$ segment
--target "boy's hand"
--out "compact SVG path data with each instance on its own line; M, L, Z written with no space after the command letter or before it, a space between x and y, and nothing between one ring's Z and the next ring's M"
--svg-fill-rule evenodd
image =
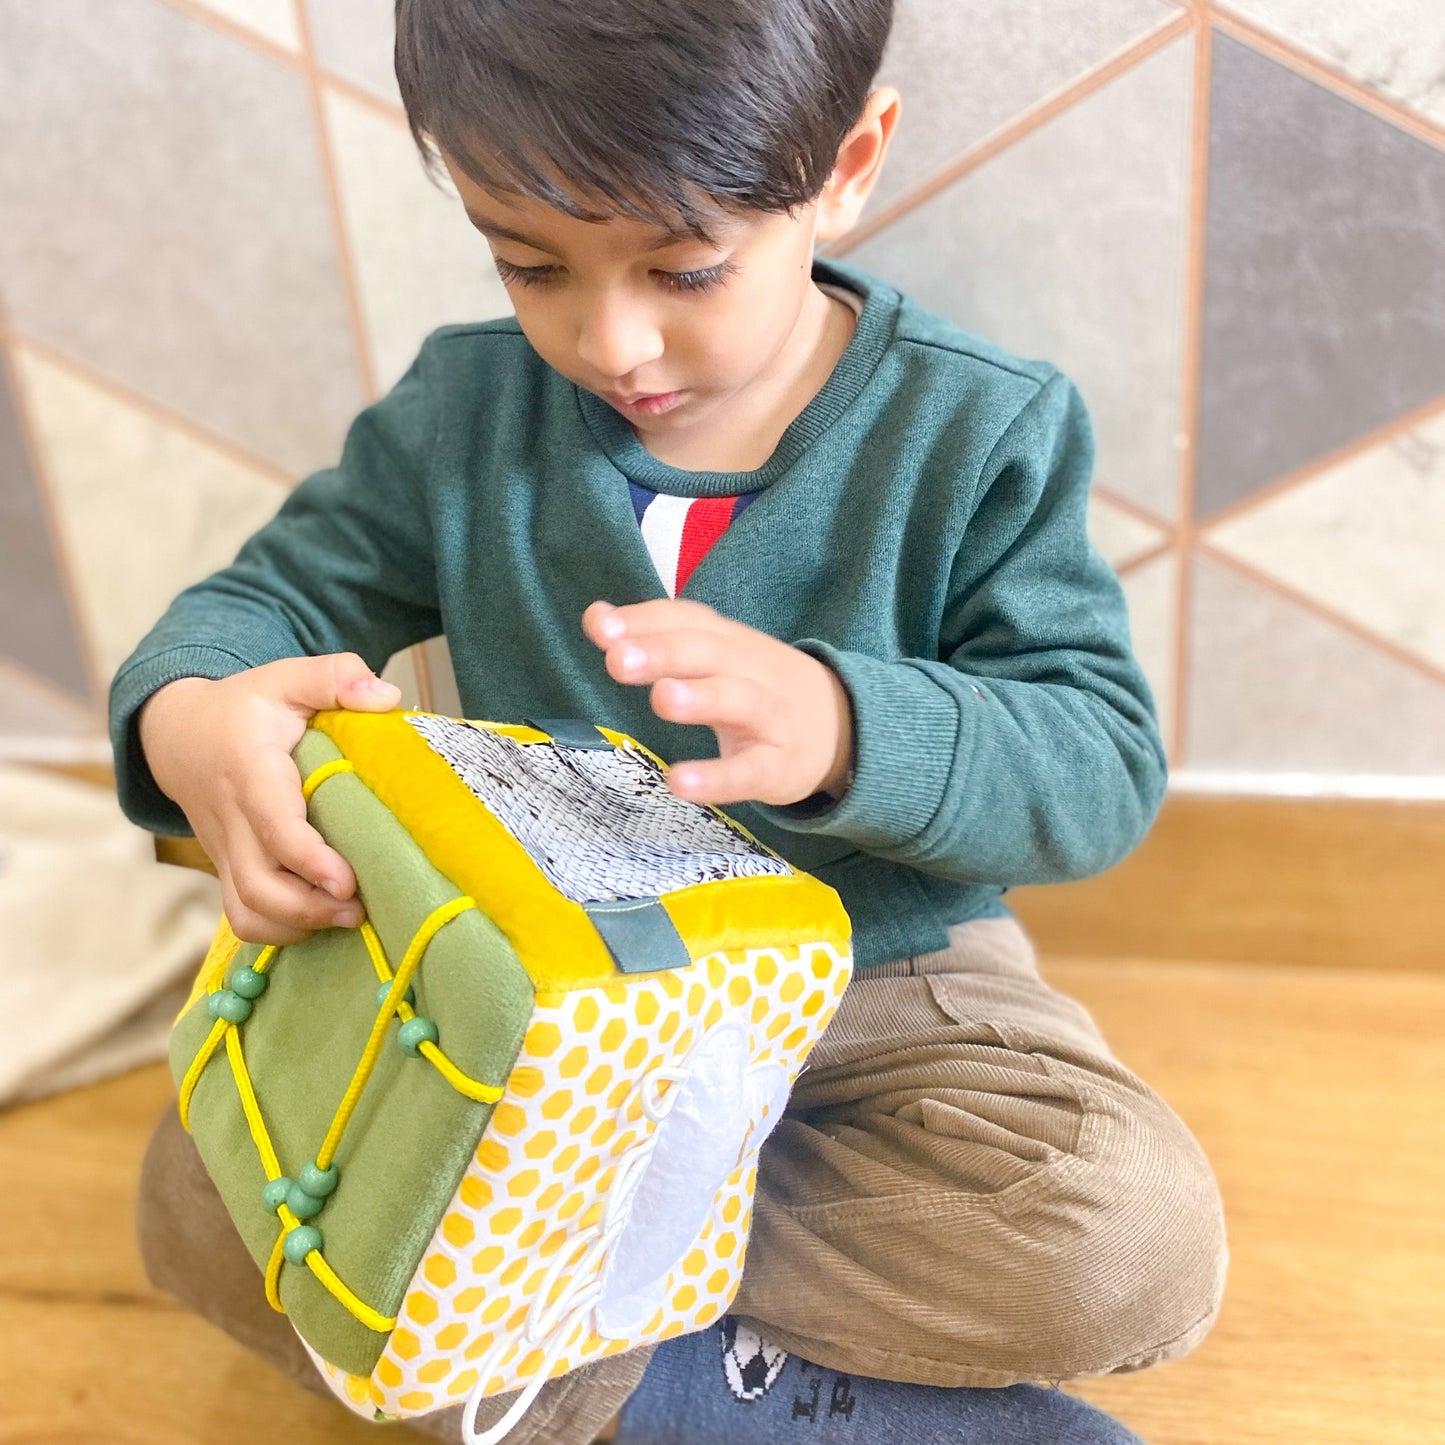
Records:
M361 657L351 653L281 660L217 681L194 677L179 679L155 691L142 707L138 723L142 749L160 789L180 806L219 874L227 919L238 936L247 942L294 943L321 928L358 925L364 916L351 867L307 821L299 774L290 755L315 711L338 707L374 712L391 710L400 700L399 689L376 678Z
M839 796L852 761L852 715L847 694L835 672L811 655L690 600L658 600L619 608L598 600L583 613L583 632L605 652L607 672L620 682L651 685L651 705L658 716L672 722L707 725L716 733L720 758L675 764L667 775L672 792L691 801L720 805L744 800L789 805L820 791Z

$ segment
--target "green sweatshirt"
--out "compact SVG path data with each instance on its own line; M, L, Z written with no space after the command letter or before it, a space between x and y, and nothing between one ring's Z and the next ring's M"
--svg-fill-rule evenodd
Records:
M1084 876L1115 863L1143 837L1162 796L1165 766L1148 688L1131 653L1125 607L1117 580L1085 538L1093 438L1076 388L1050 365L1019 359L944 322L853 267L818 261L815 275L864 295L854 335L831 377L756 472L680 471L650 456L618 413L544 364L511 319L438 330L394 389L352 423L339 465L306 478L228 567L182 593L115 676L109 701L120 797L127 816L155 832L189 832L183 813L157 789L136 739L135 714L154 689L184 675L218 678L286 657L356 651L377 671L401 648L445 632L465 716L494 720L573 716L631 733L668 760L718 755L711 730L657 719L644 689L613 682L578 619L594 598L624 604L666 596L635 520L627 480L687 498L763 492L712 546L679 594L809 651L837 670L853 705L856 778L843 800L727 809L773 849L836 887L853 919L860 967L944 947L948 923L1002 913L1005 887Z

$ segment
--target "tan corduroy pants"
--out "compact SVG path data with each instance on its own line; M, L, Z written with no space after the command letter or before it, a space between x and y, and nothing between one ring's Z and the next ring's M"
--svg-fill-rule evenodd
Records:
M1205 1335L1220 1305L1227 1255L1218 1189L1200 1147L1166 1104L1113 1056L1086 1011L1041 980L1030 943L1010 918L954 925L948 949L857 973L792 1094L789 1110L761 1154L751 1245L734 1313L767 1339L831 1370L941 1386L993 1386L1136 1369L1183 1354ZM152 1140L141 1183L140 1237L151 1279L312 1389L326 1390L292 1330L264 1301L260 1278L172 1110ZM516 1445L585 1445L615 1413L640 1378L651 1349L637 1349L549 1382L510 1439ZM409 1423L426 1433L457 1440L460 1406ZM485 1401L480 1423L499 1417L510 1397Z

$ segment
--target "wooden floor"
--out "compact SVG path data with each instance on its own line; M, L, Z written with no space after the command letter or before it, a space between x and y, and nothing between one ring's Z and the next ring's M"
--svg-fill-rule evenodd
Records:
M1159 1088L1194 1128L1216 1164L1229 1211L1234 1264L1226 1310L1215 1332L1192 1358L1142 1374L1086 1383L1078 1391L1117 1414L1154 1445L1417 1445L1445 1440L1445 974L1186 962L1060 959L1048 970L1053 981L1089 1004L1121 1056ZM263 1438L315 1445L390 1438L290 1384L146 1286L131 1240L131 1203L142 1143L172 1092L158 1067L0 1116L0 1175L7 1207L0 1237L0 1445L82 1441L110 1445L249 1445Z

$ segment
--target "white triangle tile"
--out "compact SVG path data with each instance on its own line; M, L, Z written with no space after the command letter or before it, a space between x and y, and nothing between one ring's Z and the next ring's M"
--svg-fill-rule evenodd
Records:
M1228 8L1284 39L1293 42L1373 90L1445 126L1445 8L1435 0L1230 0Z
M873 200L875 206L897 197L991 135L1179 15L1179 8L1162 0L898 0L893 29L878 81L898 86L903 98L902 120Z
M195 0L200 6L269 40L292 51L301 49L294 0Z
M401 108L401 101L394 70L395 0L306 0L312 44L319 64L330 72Z
M1240 575L1229 565L1200 554L1195 560L1191 601L1186 760L1191 769L1290 774L1445 775L1445 686L1293 601Z
M1177 560L1171 552L1142 565L1121 579L1128 606L1133 650L1153 693L1161 734L1167 747L1171 748L1175 725L1175 700L1177 689Z
M407 127L334 91L326 96L327 118L372 359L380 386L387 387L405 371L428 333L442 324L486 319L511 314L510 301L496 273L486 240L470 225L449 182L443 190L428 178Z
M1095 423L1099 472L1116 494L1166 519L1176 512L1186 268L1193 43L1185 36L1152 55L848 253L848 259L886 277L924 305L1019 354L1051 360L1078 383Z
M1116 569L1125 566L1160 545L1169 535L1166 529L1116 504L1096 491L1089 496L1087 522L1090 541L1109 564Z
M1402 436L1362 453L1313 478L1208 529L1210 544L1440 667L1445 667L1445 418L1444 414Z
M275 513L287 492L269 476L149 416L23 345L17 348L17 369L53 491L58 519L72 562L82 612L102 669L111 676L180 590L231 562L241 543Z

